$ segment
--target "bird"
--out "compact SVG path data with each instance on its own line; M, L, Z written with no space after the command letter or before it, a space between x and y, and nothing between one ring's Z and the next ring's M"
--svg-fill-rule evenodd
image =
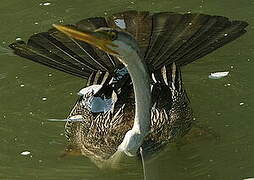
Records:
M32 35L27 42L19 40L9 45L15 54L24 58L87 80L87 85L78 92L79 97L66 120L65 133L68 143L71 148L79 151L98 165L108 162L119 153L129 156L138 156L140 147L143 153L152 154L158 152L169 143L173 142L187 134L196 121L182 80L181 71L182 67L199 59L243 35L246 31L247 21L230 20L226 17L195 13L158 12L154 13L147 11L137 11L133 10L115 13L106 17L94 17L83 19L75 24L63 25L55 25L46 32L42 32Z

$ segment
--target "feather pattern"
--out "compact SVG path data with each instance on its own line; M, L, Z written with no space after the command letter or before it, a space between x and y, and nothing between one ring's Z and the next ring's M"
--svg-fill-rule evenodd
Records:
M87 18L76 23L72 27L82 31L90 30L91 31L101 27L109 27L129 32L136 40L140 49L140 57L148 67L151 78L152 106L151 113L151 132L146 138L142 146L145 152L155 152L169 142L174 141L178 138L184 136L190 129L194 121L189 100L183 86L181 74L181 67L190 63L206 55L232 41L239 37L246 32L245 28L248 24L243 21L231 21L227 18L219 16L214 16L202 14L182 14L170 12L155 13L132 11L126 11L117 13L107 17L101 17ZM135 101L132 82L128 72L119 59L108 54L88 44L68 37L55 29L50 29L49 31L36 34L30 37L27 43L20 41L15 42L10 45L15 54L50 67L82 78L87 79L87 86L100 88L83 95L78 99L67 119L77 116L83 118L83 121L68 121L65 126L66 137L72 145L94 161L99 163L108 160L116 150L118 146L122 141L125 134L133 125ZM93 103L103 105L107 104L110 101L110 109L106 111L94 111L89 107Z
M97 17L84 19L71 26L79 30L94 30L101 27L109 27L123 30L132 34L137 41L140 49L140 57L146 61L151 73L175 62L177 66L182 66L187 64L200 58L237 38L246 32L245 28L248 24L243 21L231 21L227 18L220 16L214 16L202 14L182 14L170 12L164 12L151 14L145 11L141 12L135 11L127 11L114 14L108 17ZM118 69L122 68L123 66L118 59L86 43L72 39L63 34L55 29L50 29L49 31L36 34L30 37L27 44L22 41L18 41L10 45L16 54L59 70L87 79L91 73L98 70L103 71L108 71L111 75Z

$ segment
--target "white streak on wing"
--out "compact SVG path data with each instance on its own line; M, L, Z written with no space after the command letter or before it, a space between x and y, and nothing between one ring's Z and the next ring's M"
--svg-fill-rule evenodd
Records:
M168 86L167 73L166 75L167 71L166 73L166 68L164 65L161 69L161 74L162 72L163 79L166 85Z
M153 88L153 84L150 85L151 91L152 93Z
M99 112L106 112L110 110L111 109L114 102L112 99L113 98L108 99L100 97L94 97L93 95L99 91L101 89L102 85L91 85L91 86L81 89L78 93L78 95L83 96L84 96L83 105L92 112L96 113ZM91 95L87 97L86 96L86 95Z
M152 73L152 78L155 83L157 83L154 73Z
M96 93L101 89L102 85L92 85L90 86L89 86L80 90L78 93L78 95L82 96L86 96L84 95L91 93L95 94Z
M116 25L120 28L122 29L126 29L126 25L124 19L118 19L114 20Z
M172 88L175 89L176 89L175 86L176 72L176 67L175 63L172 63L172 81L171 85L172 83Z

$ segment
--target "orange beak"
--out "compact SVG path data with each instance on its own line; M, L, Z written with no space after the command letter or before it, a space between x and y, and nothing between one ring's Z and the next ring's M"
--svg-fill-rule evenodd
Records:
M107 53L114 55L118 55L120 54L109 47L117 47L117 45L113 44L112 39L111 41L109 36L108 38L105 33L103 37L102 37L99 32L93 32L87 31L85 32L74 29L66 26L53 24L54 27L58 30L71 37L72 38L82 41L97 47L98 48Z

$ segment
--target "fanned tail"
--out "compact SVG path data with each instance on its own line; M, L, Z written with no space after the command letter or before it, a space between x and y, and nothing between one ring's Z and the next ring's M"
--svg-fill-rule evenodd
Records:
M243 21L231 21L227 18L219 16L213 16L201 14L188 14L166 13L158 13L153 15L153 28L151 38L149 45L148 51L145 58L147 62L151 65L153 70L156 70L171 64L175 62L177 66L182 66L190 63L210 53L218 48L223 46L239 37L247 31L244 29L248 24Z
M42 64L52 68L60 70L73 75L87 79L92 73L96 73L98 70L102 72L109 72L112 74L118 66L122 66L118 60L114 57L86 43L72 39L60 32L55 29L51 29L47 32L44 32L36 34L30 37L27 43L23 41L18 41L13 43L9 45L13 50L14 48L14 53L20 56ZM77 23L74 27L81 30L84 28L84 24L88 28L92 29L96 29L100 27L104 27L105 23L105 18L89 18L84 20Z
M71 27L81 30L94 30L101 27L109 27L127 31L133 35L137 41L140 49L140 56L146 63L152 74L159 70L164 66L167 68L175 61L176 66L182 66L190 63L208 54L230 42L236 39L246 32L245 28L249 23L242 21L231 21L226 17L201 14L182 14L169 12L165 12L152 14L146 11L141 12L135 11L127 11L114 14L108 17L102 17L88 18L80 21ZM123 68L123 66L118 59L86 43L76 40L70 38L55 29L50 29L49 31L36 34L30 37L27 43L20 41L15 42L10 45L15 54L55 69L57 69L73 75L87 79L93 76L99 71L104 74L108 71L108 76L114 76L116 71Z

